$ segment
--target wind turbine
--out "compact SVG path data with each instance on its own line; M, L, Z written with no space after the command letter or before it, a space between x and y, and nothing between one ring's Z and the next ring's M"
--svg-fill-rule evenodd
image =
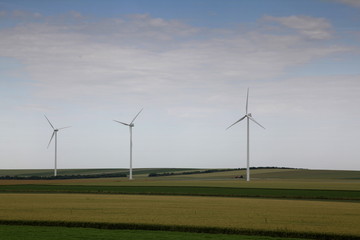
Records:
M135 120L142 111L144 109L141 109L129 124L115 120L113 121L120 123L129 127L130 133L130 163L129 178L130 180L134 179L132 177L132 144L133 146L132 141L132 129L134 126L134 122Z
M57 176L57 132L62 129L69 128L70 126L59 128L54 128L54 127L47 117L45 116L47 115L44 115L48 122L52 128L53 129L53 133L48 144L47 148L49 148L49 146L51 142L55 135L55 161L54 172L54 176Z
M247 90L246 107L246 112L245 116L244 116L228 127L226 130L230 128L241 121L246 118L247 120L247 177L246 181L250 181L250 173L249 160L250 156L249 155L249 120L253 121L255 123L264 129L266 129L253 118L251 113L248 113L248 103L249 91L249 87Z

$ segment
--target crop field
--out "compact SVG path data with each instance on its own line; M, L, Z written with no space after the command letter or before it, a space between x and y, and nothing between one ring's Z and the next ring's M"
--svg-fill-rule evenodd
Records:
M67 228L61 227L27 226L12 226L0 225L0 235L2 240L34 239L35 240L47 240L51 239L54 240L75 239L98 240L104 239L108 240L131 239L154 240L164 239L179 240L187 239L196 240L274 240L302 240L297 238L282 238L274 237L234 235L222 234L191 233L181 232L159 231L131 230L110 230L87 228ZM32 238L28 236L30 236L35 236Z
M253 188L239 188L217 187L170 186L98 186L66 185L0 185L0 192L7 193L11 192L16 193L31 193L35 192L44 193L84 193L107 194L131 194L154 195L177 195L200 196L236 197L251 197L274 198L300 199L344 200L355 200L360 201L360 191L348 190L330 190L296 189L289 189Z
M158 236L151 238L154 234L163 234L163 239L170 238L165 234L181 234L176 232L191 232L189 239L212 239L195 232L218 234L227 233L231 235L219 235L217 239L262 239L258 235L265 235L264 239L285 239L289 237L312 239L360 239L360 231L358 225L360 218L360 172L352 171L299 170L289 169L258 169L252 171L253 181L247 182L242 179L233 179L240 174L244 174L243 170L198 174L152 177L147 177L150 172L175 172L194 171L191 169L139 169L133 182L123 178L48 180L0 180L0 231L11 231L11 224L32 226L21 226L36 229L35 225L45 228L56 228L53 226L70 226L72 229L57 227L63 231L84 231L77 227L101 228L93 231L115 231L106 229L123 229L110 233L106 239L112 239L112 234L131 234L125 230L165 230L165 232L155 231L148 231L149 238L132 238L136 239L162 239ZM89 174L89 170L84 170L82 174ZM28 169L26 174L32 174ZM72 174L78 174L75 169ZM257 234L256 238L250 237Z
M226 198L175 196L111 195L74 194L1 194L0 219L7 220L78 221L121 223L130 223L191 226L230 228L238 228L266 230L290 230L298 232L325 232L339 234L349 234L360 235L360 230L357 226L360 213L359 203L349 202L299 201L287 200L265 199Z

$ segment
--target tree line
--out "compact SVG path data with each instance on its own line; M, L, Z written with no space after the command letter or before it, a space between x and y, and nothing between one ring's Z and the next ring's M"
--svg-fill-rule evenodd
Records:
M81 175L69 175L49 176L7 176L0 176L0 179L7 180L47 180L66 179L77 179L96 178L108 178L123 177L127 177L127 174L123 173L109 173L105 174L101 174Z
M173 172L155 173L151 173L147 176L150 177L171 176L176 175L182 175L201 174L219 172L233 171L240 170L244 170L247 168L237 168L235 169L215 169L199 170L193 171L177 172ZM293 168L283 167L252 167L249 169L291 169Z

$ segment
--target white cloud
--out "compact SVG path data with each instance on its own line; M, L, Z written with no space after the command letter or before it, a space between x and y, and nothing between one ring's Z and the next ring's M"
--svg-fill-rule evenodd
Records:
M298 16L280 17L276 17L268 16L263 19L270 21L276 22L289 28L293 29L297 31L301 34L311 39L317 39L321 40L323 39L327 39L331 37L331 25L326 19L322 18L317 18L306 16Z
M152 104L173 105L180 116L186 116L195 109L204 109L204 105L210 104L217 106L226 104L238 96L237 87L253 85L258 81L267 80L281 76L290 67L297 66L314 60L348 51L346 47L323 44L309 43L302 38L302 31L320 28L330 28L326 21L319 20L312 25L307 23L315 19L300 17L279 18L267 17L272 21L278 21L299 30L301 34L291 33L284 35L265 33L258 30L243 32L228 30L226 35L220 35L209 29L197 29L177 21L152 18L147 15L133 15L117 19L109 19L89 24L82 21L70 24L62 22L31 23L0 31L0 52L2 56L14 58L23 63L36 88L35 96L47 99L57 99L74 103L87 104L94 104L112 100ZM192 104L192 110L185 111L182 106L176 108L176 104L185 104ZM302 22L306 26L300 27Z

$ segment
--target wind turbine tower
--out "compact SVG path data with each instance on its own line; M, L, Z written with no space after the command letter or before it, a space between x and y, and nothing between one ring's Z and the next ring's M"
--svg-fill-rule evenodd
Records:
M250 161L249 144L249 131L250 133L249 126L250 125L249 122L250 120L257 124L259 126L265 129L261 124L260 124L253 118L251 113L248 113L248 102L249 92L249 88L247 89L246 108L246 114L241 118L227 128L226 130L230 128L241 121L246 118L247 120L247 166L246 177L247 175L246 181L250 181Z
M132 129L134 126L134 122L135 120L142 111L143 110L142 108L129 124L127 123L122 122L115 120L114 121L122 124L129 127L130 133L130 163L129 176L129 180L132 180L133 179L132 174L132 145L133 147L132 138Z
M48 122L52 128L53 129L53 133L48 144L47 148L49 148L49 146L51 142L55 135L55 157L54 176L57 176L57 135L58 131L62 129L69 128L70 126L59 128L55 128L46 116L47 115L44 115Z

